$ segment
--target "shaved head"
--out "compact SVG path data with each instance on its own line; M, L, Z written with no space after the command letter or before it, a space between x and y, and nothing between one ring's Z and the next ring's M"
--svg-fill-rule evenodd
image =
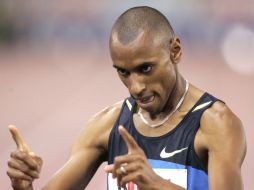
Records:
M164 43L169 44L169 40L174 37L174 32L169 22L165 16L156 9L149 7L144 6L140 7L136 7L129 9L122 14L117 20L114 25L111 32L110 43L110 47L116 39L123 45L128 45L136 39L143 33L146 33L151 41L151 42Z

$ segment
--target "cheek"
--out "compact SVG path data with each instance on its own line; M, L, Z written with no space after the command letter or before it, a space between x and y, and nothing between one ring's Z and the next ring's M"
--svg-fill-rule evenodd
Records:
M151 87L160 97L164 99L164 98L168 98L168 97L172 90L174 86L176 80L176 76L174 71L170 70L162 70L162 71L157 73L155 77L150 81Z

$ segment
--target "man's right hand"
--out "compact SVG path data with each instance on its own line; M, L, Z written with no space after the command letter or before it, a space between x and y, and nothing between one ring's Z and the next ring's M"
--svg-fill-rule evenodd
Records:
M8 166L7 175L10 177L12 186L14 190L31 190L33 189L32 184L33 180L37 178L39 178L40 171L42 166L42 159L33 153L27 145L23 140L16 127L10 124L9 129L14 140L17 146L17 149L11 153L10 158L8 162Z

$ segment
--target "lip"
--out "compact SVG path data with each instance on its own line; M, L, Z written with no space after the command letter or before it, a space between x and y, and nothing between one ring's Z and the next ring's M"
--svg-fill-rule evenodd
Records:
M142 98L136 99L137 103L142 107L146 107L152 104L155 98L155 96L153 95L149 96L143 97Z

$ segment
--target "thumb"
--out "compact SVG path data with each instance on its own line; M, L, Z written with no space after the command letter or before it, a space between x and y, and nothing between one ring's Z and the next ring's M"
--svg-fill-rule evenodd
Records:
M108 173L112 173L114 169L114 165L112 164L108 165L107 164L104 168L104 171Z
M19 132L16 126L12 125L9 125L8 127L13 139L15 142L17 146L18 150L28 152L30 152L30 149L24 141Z

